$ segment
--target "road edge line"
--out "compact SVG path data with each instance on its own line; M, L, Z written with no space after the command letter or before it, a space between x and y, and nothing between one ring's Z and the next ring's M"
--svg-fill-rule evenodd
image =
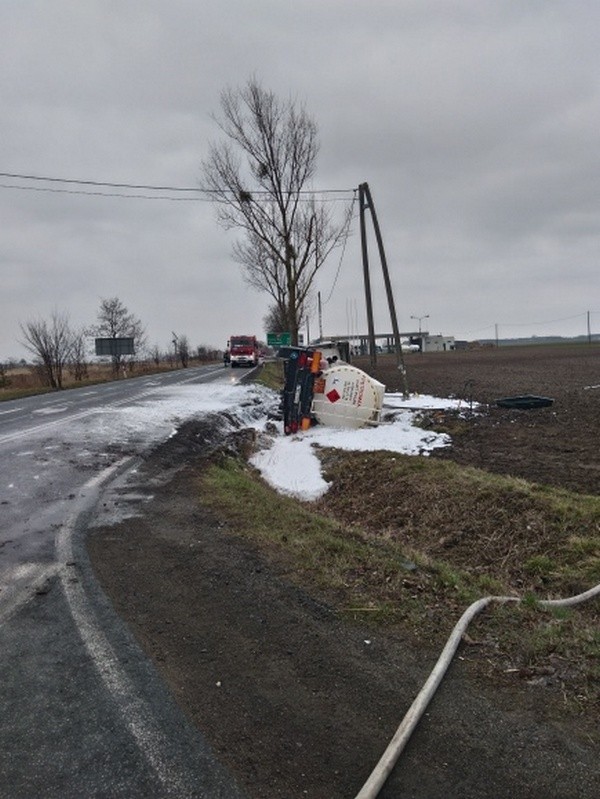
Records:
M57 558L59 565L58 574L67 603L78 632L98 674L112 698L126 726L132 735L139 750L151 767L162 785L179 798L197 795L197 786L191 785L183 775L177 773L162 753L168 751L167 740L156 722L155 717L148 703L138 694L132 681L122 666L114 649L100 626L81 580L81 575L74 557L73 538L98 501L100 490L111 480L122 474L138 459L128 457L117 462L96 475L83 486L82 491L89 495L84 507L71 515L57 534L55 540Z

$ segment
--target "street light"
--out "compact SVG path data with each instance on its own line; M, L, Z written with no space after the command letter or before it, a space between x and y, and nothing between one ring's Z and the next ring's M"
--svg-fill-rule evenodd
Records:
M427 315L417 316L411 315L411 319L418 320L419 327L418 329L419 349L422 354L424 349L423 345L422 328L422 320L429 318L429 314L425 314Z
M421 337L421 329L422 331L421 323L423 319L425 319L429 318L429 314L425 314L427 315L419 316L415 316L411 315L410 319L413 319L418 320L419 328L419 337Z

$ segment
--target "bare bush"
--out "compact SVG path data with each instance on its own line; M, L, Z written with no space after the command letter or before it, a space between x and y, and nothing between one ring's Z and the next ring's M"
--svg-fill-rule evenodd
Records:
M64 369L72 355L74 342L74 335L66 314L55 311L49 321L45 320L30 321L20 325L23 337L22 343L34 356L37 369L44 384L56 389L62 389Z

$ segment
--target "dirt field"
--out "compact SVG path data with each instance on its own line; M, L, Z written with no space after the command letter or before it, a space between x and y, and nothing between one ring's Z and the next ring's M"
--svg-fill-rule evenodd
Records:
M437 423L452 433L453 445L449 450L437 450L434 457L449 458L460 463L537 482L560 486L582 493L600 495L600 345L511 347L442 353L408 353L405 358L409 391L438 396L456 396L464 399L467 407L470 399L484 405L484 413L478 414L467 424L458 429L451 418L438 414ZM527 411L507 410L495 406L495 399L521 394L541 395L555 399L551 408ZM391 390L402 390L393 356L380 356L376 367L372 370L367 359L355 360L356 365L372 374Z
M294 586L284 568L244 540L216 514L207 511L198 492L199 476L211 454L206 442L215 440L209 423L193 423L152 454L138 475L140 493L152 489L153 501L144 504L141 515L110 527L94 529L89 539L89 556L105 589L171 687L182 709L198 726L252 799L296 799L349 799L358 792L430 671L440 651L414 645L400 632L340 619L322 599ZM509 799L592 799L600 795L597 720L565 715L559 691L548 691L540 678L511 684L483 679L468 664L479 655L463 646L446 680L380 795L381 799ZM600 494L600 387L600 348L565 347L492 350L406 357L410 390L441 396L454 395L486 405L464 424L453 416L437 415L429 422L453 431L453 447L435 456L587 493ZM524 393L544 394L556 400L551 408L537 411L503 411L492 404L497 397ZM375 374L391 391L401 388L392 358L381 358Z

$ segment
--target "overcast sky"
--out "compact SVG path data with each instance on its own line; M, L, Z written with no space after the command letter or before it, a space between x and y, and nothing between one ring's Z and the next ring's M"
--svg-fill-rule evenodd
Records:
M68 179L188 187L200 186L200 163L220 134L210 114L217 112L222 89L243 86L252 75L284 99L292 97L303 103L318 125L321 147L313 188L350 190L367 181L376 205L392 277L400 330L416 329L420 315L424 330L469 339L502 336L585 334L588 310L593 332L600 332L598 258L600 250L600 4L595 0L140 0L1 0L0 172ZM23 355L19 323L67 311L74 326L93 324L101 298L116 296L146 325L149 345L169 346L172 331L187 335L192 345L223 346L230 333L255 333L261 337L269 298L248 288L230 252L235 235L219 228L211 202L92 196L55 189L86 190L82 186L0 177L0 358ZM346 249L333 254L319 275L325 335L366 330L357 218ZM369 239L377 332L391 330L374 240ZM316 311L310 321L310 335L319 333Z

